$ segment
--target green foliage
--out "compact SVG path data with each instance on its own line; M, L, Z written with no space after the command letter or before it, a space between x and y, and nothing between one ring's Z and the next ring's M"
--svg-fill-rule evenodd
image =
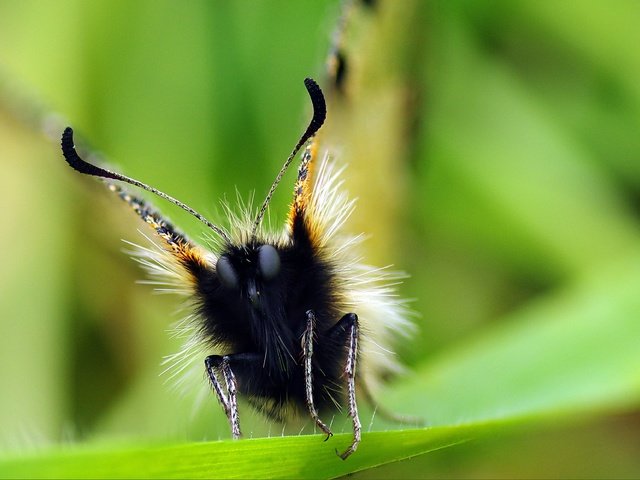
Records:
M401 430L364 408L365 433L359 451L343 463L333 452L347 443L349 422L334 418L337 435L325 443L318 435L296 435L302 426L288 425L287 436L241 405L244 430L254 439L229 441L226 420L210 396L194 414L193 398L181 399L162 384L160 358L177 350L181 342L166 335L176 299L148 295L150 288L133 284L142 274L121 252L120 238L141 242L134 217L91 181L76 176L64 166L56 144L42 141L35 99L43 99L126 173L170 193L217 221L221 217L218 198L262 196L302 128L307 110L302 78L319 74L337 9L336 2L189 2L66 1L62 2L10 1L0 2L0 202L2 206L0 265L0 477L333 477L360 471L362 477L518 477L597 476L638 477L638 409L640 399L640 223L637 210L640 187L639 9L635 2L448 1L380 3L380 10L355 19L356 34L348 40L365 75L351 105L361 112L356 123L343 128L347 186L360 200L353 226L373 234L367 257L398 266L412 275L401 288L403 296L416 298L419 332L398 347L411 371L381 392L381 404L394 411L422 416L429 427ZM271 224L280 225L290 200L286 177L272 207ZM158 205L193 237L199 239L200 225L181 211ZM386 157L372 157L367 142Z

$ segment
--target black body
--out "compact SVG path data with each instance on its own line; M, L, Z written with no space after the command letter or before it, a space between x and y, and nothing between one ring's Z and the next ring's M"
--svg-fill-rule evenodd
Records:
M344 329L336 326L345 313L336 310L337 301L333 294L335 281L331 273L331 266L321 259L313 248L306 228L301 221L294 225L291 244L277 249L281 264L279 274L273 279L264 279L260 271L258 257L259 243L229 246L222 253L229 260L238 276L238 285L233 287L223 285L215 271L203 270L199 279L200 309L205 337L224 346L237 382L239 392L247 396L255 406L262 409L271 416L281 420L289 412L289 406L299 407L300 412L306 411L305 376L303 361L302 338L307 326L307 311L314 312L316 320L314 342L317 346L313 358L315 404L321 411L344 399L344 368L347 351L347 336Z

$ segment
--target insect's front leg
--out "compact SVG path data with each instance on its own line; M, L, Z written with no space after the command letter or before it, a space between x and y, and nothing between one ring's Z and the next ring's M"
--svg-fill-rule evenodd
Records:
M361 424L358 414L355 389L356 369L358 350L359 330L358 317L355 313L350 313L343 316L340 321L331 328L328 333L331 338L338 342L343 342L347 348L347 353L344 371L347 381L349 412L353 425L353 439L351 445L342 453L336 452L343 460L355 452L361 440Z
M217 355L213 355L206 357L205 364L207 375L219 401L223 408L230 424L233 439L238 439L241 435L238 410L237 397L238 386L235 374L231 366L233 364L243 370L247 369L243 367L252 367L261 365L261 356L258 354L252 354L243 353L221 356ZM224 380L225 388L223 388L217 376L217 372L221 373Z
M315 330L315 316L314 311L310 310L306 312L307 320L307 325L302 338L302 346L304 366L304 374L306 401L307 407L312 418L320 429L327 434L325 441L329 439L333 434L329 427L320 419L314 403L313 392L313 372L312 365L313 349Z
M238 412L237 399L237 384L234 373L231 369L229 362L229 356L210 355L205 360L205 365L208 377L229 421L233 438L238 439L241 435ZM215 371L221 371L225 385L225 389L223 389L217 376Z

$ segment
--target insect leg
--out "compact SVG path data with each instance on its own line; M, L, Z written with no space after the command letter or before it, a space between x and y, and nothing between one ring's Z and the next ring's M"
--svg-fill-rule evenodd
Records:
M304 371L306 399L307 407L312 418L320 429L327 434L325 441L329 439L333 434L329 427L320 419L313 400L313 370L312 365L313 349L315 326L315 316L314 311L310 310L306 312L307 318L307 326L302 338L303 349Z
M205 360L205 364L210 381L215 392L226 414L230 424L233 438L238 439L241 435L239 420L237 400L237 385L235 376L229 364L229 356L224 356L210 355ZM216 370L220 370L223 376L227 392L226 396L216 374Z
M344 372L347 378L349 412L353 425L353 439L351 444L343 453L335 452L344 460L355 452L361 440L361 425L357 409L355 385L356 375L356 368L358 353L359 327L357 314L349 313L344 316L329 332L331 336L337 339L344 339L344 335L347 334L347 344L348 348Z

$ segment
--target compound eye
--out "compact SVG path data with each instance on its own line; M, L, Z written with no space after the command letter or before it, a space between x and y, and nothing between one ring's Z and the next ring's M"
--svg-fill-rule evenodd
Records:
M239 280L238 275L234 268L229 259L226 255L222 255L218 260L216 265L216 269L218 277L222 285L228 289L236 290L239 286Z
M262 245L258 250L258 263L261 275L267 281L274 279L279 273L281 264L278 252L277 252L276 248L271 245Z

